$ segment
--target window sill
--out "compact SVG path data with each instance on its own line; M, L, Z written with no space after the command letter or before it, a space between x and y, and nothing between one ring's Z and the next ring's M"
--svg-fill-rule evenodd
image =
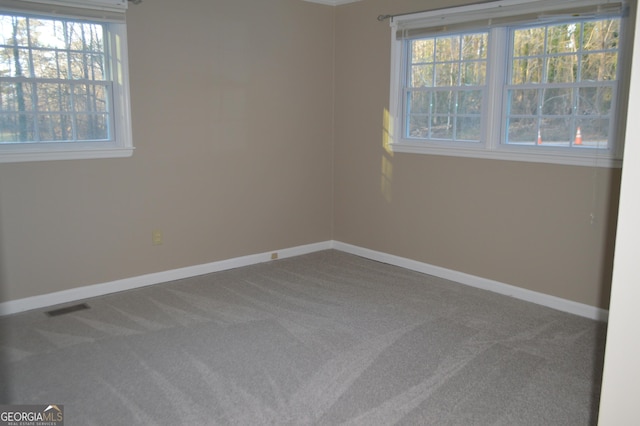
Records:
M134 148L130 147L104 146L106 147L85 147L81 146L67 147L63 147L52 149L45 149L37 147L32 148L21 146L0 146L0 163L32 162L37 161L63 160L86 159L115 158L123 158L132 156Z
M512 161L582 166L612 168L622 168L622 160L613 158L607 155L578 155L564 154L556 152L552 153L541 153L503 150L491 150L479 148L448 147L429 146L416 142L389 143L390 148L393 152L400 153L406 153L471 158L490 159Z

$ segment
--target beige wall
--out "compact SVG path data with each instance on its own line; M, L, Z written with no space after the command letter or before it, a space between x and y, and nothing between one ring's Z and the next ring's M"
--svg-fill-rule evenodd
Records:
M2 300L13 300L77 287L331 239L332 179L332 132L333 8L295 0L189 0L153 0L130 6L128 15L134 153L133 158L80 161L59 161L0 165L0 213ZM155 228L164 231L164 245L152 246L151 233Z
M383 149L388 104L390 31L388 23L375 20L379 14L407 12L465 2L410 0L365 0L335 8L296 0L190 0L152 0L129 8L128 17L134 143L138 149L130 159L0 164L0 302L272 250L334 239L600 307L607 307L620 173L616 170L389 153ZM151 231L162 229L165 241L162 246L151 246Z
M336 16L335 210L334 239L486 278L602 308L608 305L615 223L620 175L620 170L409 154L390 154L383 147L387 123L384 116L389 100L389 72L390 30L388 22L379 23L375 18L381 14L393 14L466 3L462 1L366 0L338 8Z

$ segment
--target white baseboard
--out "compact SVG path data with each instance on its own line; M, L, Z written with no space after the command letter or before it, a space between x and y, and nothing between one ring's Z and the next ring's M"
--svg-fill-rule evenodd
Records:
M143 275L100 284L90 285L72 289L5 302L0 303L0 316L8 315L57 305L109 294L167 282L256 264L271 261L272 253L277 253L279 259L297 256L332 248L332 241L318 243L272 251L204 264Z
M453 281L473 287L501 294L580 316L599 321L607 321L609 314L607 310L545 294L491 280L456 271L405 258L335 241L332 245L334 249L360 256L366 258Z
M362 257L450 280L473 287L490 291L577 315L599 321L608 321L608 311L587 305L510 285L409 259L336 241L326 241L317 243L272 251L225 260L139 276L106 283L92 285L36 296L0 303L0 316L8 315L52 306L167 282L272 261L272 253L278 253L278 260L330 249L334 249Z

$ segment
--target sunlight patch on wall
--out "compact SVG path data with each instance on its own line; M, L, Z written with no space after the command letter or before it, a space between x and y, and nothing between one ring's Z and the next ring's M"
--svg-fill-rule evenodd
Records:
M392 145L393 141L393 120L387 108L383 109L383 119L382 144L383 150L382 159L381 182L381 193L387 202L391 202L392 198L393 165L392 161L393 157Z

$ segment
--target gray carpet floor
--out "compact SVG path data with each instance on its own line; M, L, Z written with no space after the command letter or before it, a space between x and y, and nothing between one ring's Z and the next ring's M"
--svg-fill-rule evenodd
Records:
M2 361L0 404L64 404L66 425L483 425L587 425L596 423L606 324L336 251L330 250L86 300L89 309L54 317L37 310L0 319Z

